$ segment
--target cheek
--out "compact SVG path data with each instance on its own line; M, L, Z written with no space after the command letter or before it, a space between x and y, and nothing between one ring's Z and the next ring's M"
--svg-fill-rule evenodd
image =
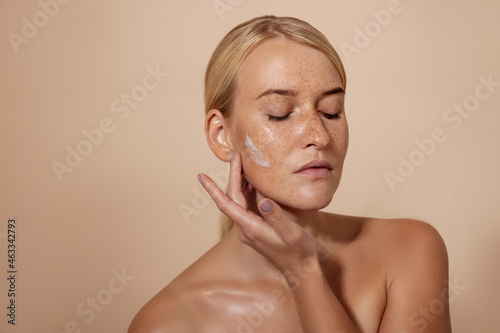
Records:
M330 130L331 144L331 149L332 154L336 157L338 161L343 162L344 159L347 152L349 141L349 133L347 123L345 119L336 126Z
M283 164L284 159L291 148L286 144L290 141L283 137L283 133L275 133L277 132L261 126L258 130L253 131L243 132L244 137L240 139L243 144L243 146L239 148L243 158L245 157L249 160L248 164L252 164L258 168L262 169L261 171L267 173ZM265 172L263 169L268 169Z
M269 163L270 163L268 159L254 144L250 137L247 135L245 139L245 141L246 151L250 159L255 163L263 167L269 168Z
M259 133L251 132L247 134L242 132L244 136L239 151L242 157L243 168L246 179L260 191L265 192L271 187L279 186L281 182L279 178L280 172L277 172L283 164L284 158L284 148L282 144L282 140L278 140L272 135L266 135L269 133ZM265 142L261 142L264 137Z
M330 129L331 146L324 152L330 156L336 170L335 177L329 182L321 185L315 184L308 185L294 179L291 175L304 161L300 151L300 133L298 134L289 127L286 131L272 130L261 124L238 129L238 151L242 157L243 170L246 178L264 197L268 197L281 204L304 209L320 209L328 205L338 185L341 176L342 168L348 145L348 132L347 123L343 121Z
M349 143L349 132L347 122L345 122L345 123L341 130L339 131L338 136L339 151L342 156L342 158L344 158L347 152L348 147Z

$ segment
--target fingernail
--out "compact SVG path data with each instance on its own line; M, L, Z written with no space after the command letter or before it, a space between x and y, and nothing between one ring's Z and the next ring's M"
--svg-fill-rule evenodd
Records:
M232 163L235 157L235 153L233 153L231 159L231 161Z
M263 212L267 213L271 212L273 208L273 204L268 200L266 200L260 204L260 207Z
M201 176L199 175L197 176L200 183L202 183Z

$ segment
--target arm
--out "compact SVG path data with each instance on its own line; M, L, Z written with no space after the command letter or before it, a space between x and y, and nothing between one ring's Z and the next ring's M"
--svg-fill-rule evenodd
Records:
M291 290L294 297L297 310L300 320L304 332L359 332L346 312L336 296L331 289L318 262L314 270L312 265L308 263L308 274L298 281L289 284Z
M437 231L431 226L423 222L408 220L403 220L396 222L387 235L386 244L390 244L391 259L389 263L388 280L387 306L381 322L379 332L402 332L451 333L451 328L449 308L448 279L448 260L445 245Z

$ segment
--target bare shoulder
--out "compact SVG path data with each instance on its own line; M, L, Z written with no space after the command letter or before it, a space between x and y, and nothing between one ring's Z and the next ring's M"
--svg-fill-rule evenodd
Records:
M413 300L420 299L422 304L427 304L434 297L440 297L442 291L447 287L448 279L448 258L446 246L439 232L430 224L422 221L410 219L367 219L367 228L372 230L372 238L379 256L383 256L386 269L386 283L389 300L402 299L414 292ZM402 302L397 302L400 306Z
M128 333L154 333L191 331L195 328L188 325L193 322L189 319L195 315L193 307L196 303L195 291L175 285L169 285L152 298L149 302L144 305L134 318L129 328Z
M434 263L434 267L447 267L447 254L446 247L442 238L438 231L431 224L419 220L402 218L398 219L373 219L369 218L365 220L369 230L373 233L373 239L380 248L382 253L387 256L389 262L394 268L399 269L414 267L419 264L430 264Z
M382 283L379 285L383 288L384 307L378 332L424 331L431 333L438 333L451 332L448 293L448 258L446 248L441 236L435 228L428 223L411 219L382 219L358 217L349 217L337 216L341 226L352 229L350 247L355 256L347 257L354 266L361 262L362 272L369 263L376 263L376 270L368 272L372 277L374 272L378 272Z
M445 244L441 236L435 228L429 224L421 221L406 219L388 221L388 225L385 237L388 244L387 252L390 257L388 264L387 282L389 290L389 295L393 295L397 293L402 294L413 286L418 284L421 288L419 297L424 298L426 293L428 298L437 297L443 289L447 287L448 279L448 256ZM423 305L430 301L426 300L422 300Z
M420 269L447 269L448 260L446 247L440 233L430 224L419 220L402 218L392 219L335 215L336 224L346 231L346 238L371 258L376 257L381 258L388 270L388 278L391 274L395 275L403 270Z
M421 245L443 247L444 243L439 233L431 224L419 220L404 218L398 218L392 219L342 215L336 214L328 214L335 222L336 226L341 228L346 235L346 238L357 239L369 239L372 241L380 241L385 243L392 248L401 247L406 248L410 246L417 246Z
M386 293L387 301L379 332L392 332L396 326L399 331L412 331L441 332L451 332L451 328L448 302L448 257L446 247L440 234L433 226L425 222L409 219L367 219L365 225L372 237L375 250L385 267L386 273ZM433 315L426 317L422 317L422 311L430 311Z
M223 253L227 252L221 243L218 243L178 276L157 294L137 313L129 327L128 333L155 333L178 332L215 332L213 322L217 317L214 309L221 309L221 304L214 304L214 299L224 299L220 294L229 287L228 274L223 274L225 257Z
M177 332L191 332L189 331L205 332L206 330L197 326L203 319L207 312L204 300L206 293L210 288L210 281L214 280L206 266L214 265L213 260L210 259L210 251L209 251L189 267L172 281L141 308L132 321L129 328L128 333L154 333Z
M412 219L379 219L377 221L380 226L380 241L386 244L388 250L398 254L395 259L399 261L409 259L427 258L427 260L443 260L447 258L447 251L443 239L437 230L430 223Z
M216 328L224 311L224 302L227 298L225 294L227 290L236 289L233 285L226 283L224 279L215 277L208 271L201 270L197 267L190 267L151 299L137 314L130 325L128 333L149 333L194 332L207 333L216 332Z

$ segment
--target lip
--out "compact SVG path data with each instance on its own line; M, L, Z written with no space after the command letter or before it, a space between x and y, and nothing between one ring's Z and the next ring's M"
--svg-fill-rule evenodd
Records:
M298 170L295 173L303 175L306 175L318 177L325 177L329 174L332 169L332 167L330 163L324 160L314 160L305 164Z

